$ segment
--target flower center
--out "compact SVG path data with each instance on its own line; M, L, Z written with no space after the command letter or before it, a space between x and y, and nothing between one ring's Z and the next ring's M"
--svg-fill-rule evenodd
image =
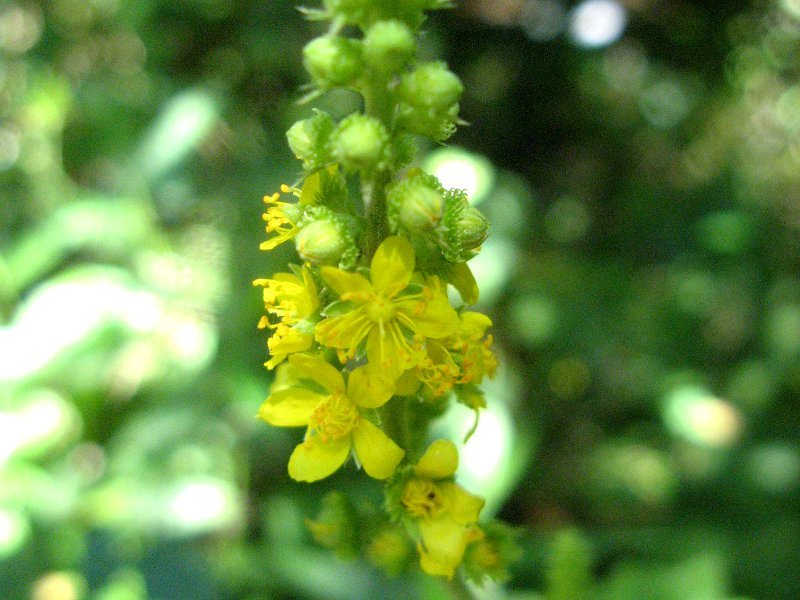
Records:
M348 397L343 394L335 393L318 405L310 417L309 424L310 429L314 430L323 442L339 439L349 434L358 424L360 417L358 410Z
M395 308L390 300L383 298L382 296L376 295L371 299L367 305L367 315L370 320L376 323L385 323L392 320L395 315Z
M401 498L401 502L405 509L414 517L418 518L422 517L427 518L435 517L443 508L443 498L440 491L431 479L415 478L408 481L405 487Z

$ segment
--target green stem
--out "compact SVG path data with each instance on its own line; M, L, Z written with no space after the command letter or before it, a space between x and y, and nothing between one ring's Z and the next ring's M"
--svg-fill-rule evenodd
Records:
M369 262L379 245L388 236L388 225L386 211L385 189L390 180L391 176L388 171L381 171L370 177L362 180L362 193L366 210L367 228L365 239L364 255Z

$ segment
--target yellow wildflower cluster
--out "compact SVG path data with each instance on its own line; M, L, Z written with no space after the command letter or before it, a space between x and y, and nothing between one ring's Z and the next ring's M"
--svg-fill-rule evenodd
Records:
M496 362L486 331L492 322L482 313L454 309L447 296L445 282L436 274L417 270L414 246L405 236L395 235L386 237L375 250L368 267L352 270L330 265L316 265L308 261L289 272L253 281L262 288L265 313L258 326L272 331L268 340L269 360L264 364L277 373L270 393L257 416L273 426L306 428L305 436L292 453L288 463L288 474L297 481L314 482L332 475L350 458L369 475L400 491L405 528L384 529L370 546L369 557L387 553L386 536L411 535L410 543L418 549L421 568L428 573L450 577L462 561L468 545L484 537L477 521L484 501L452 482L458 461L457 449L451 442L435 441L415 466L402 464L408 450L407 432L386 429L383 420L392 404L415 398L419 404L444 395L453 389L476 384L494 373ZM268 250L298 235L302 211L320 192L320 175L309 176L301 189L283 187L298 198L298 203L280 202L279 195L267 196L266 230L270 237L261 247Z

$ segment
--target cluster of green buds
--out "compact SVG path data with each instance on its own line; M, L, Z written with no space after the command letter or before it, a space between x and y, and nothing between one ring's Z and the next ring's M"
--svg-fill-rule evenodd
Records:
M361 555L392 574L416 567L430 574L453 578L458 568L478 584L486 578L503 579L513 555L512 532L501 524L480 518L484 500L455 483L459 451L452 441L427 439L431 421L455 399L478 413L486 404L480 383L497 369L488 316L468 308L478 299L478 286L466 262L477 254L487 234L488 222L461 190L445 189L437 178L411 165L416 153L415 135L442 142L455 131L463 85L443 62L423 62L416 57L417 39L427 11L448 6L444 0L324 0L322 8L304 10L310 19L330 22L327 33L305 45L303 59L312 83L306 101L335 88L348 88L362 96L364 109L339 119L319 109L287 130L288 145L303 167L298 183L264 198L267 239L261 246L265 251L292 240L301 261L286 272L253 282L263 288L265 314L258 327L270 329L268 366L275 374L269 395L257 415L272 426L305 427L306 433L289 458L288 473L296 481L313 482L328 477L350 461L368 476L384 483L385 501L383 507L356 505L339 492L327 498L319 517L308 524L316 539L345 558ZM454 307L446 290L452 285L462 300Z

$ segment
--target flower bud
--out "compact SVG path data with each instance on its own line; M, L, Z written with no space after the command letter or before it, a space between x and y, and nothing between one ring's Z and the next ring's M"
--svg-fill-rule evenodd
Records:
M415 51L415 41L413 33L404 23L396 20L388 20L375 22L367 31L364 38L364 59L366 63L377 70L387 73L397 72L408 62L412 59Z
M387 208L389 223L393 231L404 230L415 233L422 233L434 229L441 221L444 205L443 190L439 181L436 177L420 171L405 179L391 184L387 189Z
M373 117L356 113L347 117L341 121L333 137L334 152L339 162L350 168L372 168L379 164L384 157L384 151L389 140L389 135L382 123Z
M330 265L336 264L344 251L346 246L346 241L341 234L337 225L327 221L320 220L312 222L300 230L295 238L296 249L301 258L314 264Z
M459 78L447 68L443 62L430 62L422 65L412 72L405 75L402 79L398 87L402 100L412 106L423 106L443 110L447 109L458 101L463 91L463 86Z
M364 21L368 14L374 11L376 6L380 0L324 0L324 4L329 14L339 18L349 24L358 24Z
M469 206L464 210L457 223L456 227L458 228L460 241L463 249L468 250L477 249L485 240L488 234L488 221L482 213L476 208Z
M332 148L329 140L335 127L333 120L329 114L322 111L317 111L313 117L296 122L286 133L289 146L296 158L303 162L303 168L308 171L319 168L332 161Z
M438 142L442 142L449 138L455 131L458 120L459 104L455 103L444 109L439 109L421 105L417 106L401 103L398 115L398 123L408 132L427 137Z
M303 50L304 66L319 87L325 89L349 84L359 77L363 71L362 50L361 40L350 39L336 36L330 37L326 36L317 38L308 43Z
M443 226L439 228L439 242L446 259L451 262L464 262L475 256L478 252L480 246L487 237L489 224L487 220L479 210L469 205L465 193L461 190L448 190L445 194L445 213L442 224Z

